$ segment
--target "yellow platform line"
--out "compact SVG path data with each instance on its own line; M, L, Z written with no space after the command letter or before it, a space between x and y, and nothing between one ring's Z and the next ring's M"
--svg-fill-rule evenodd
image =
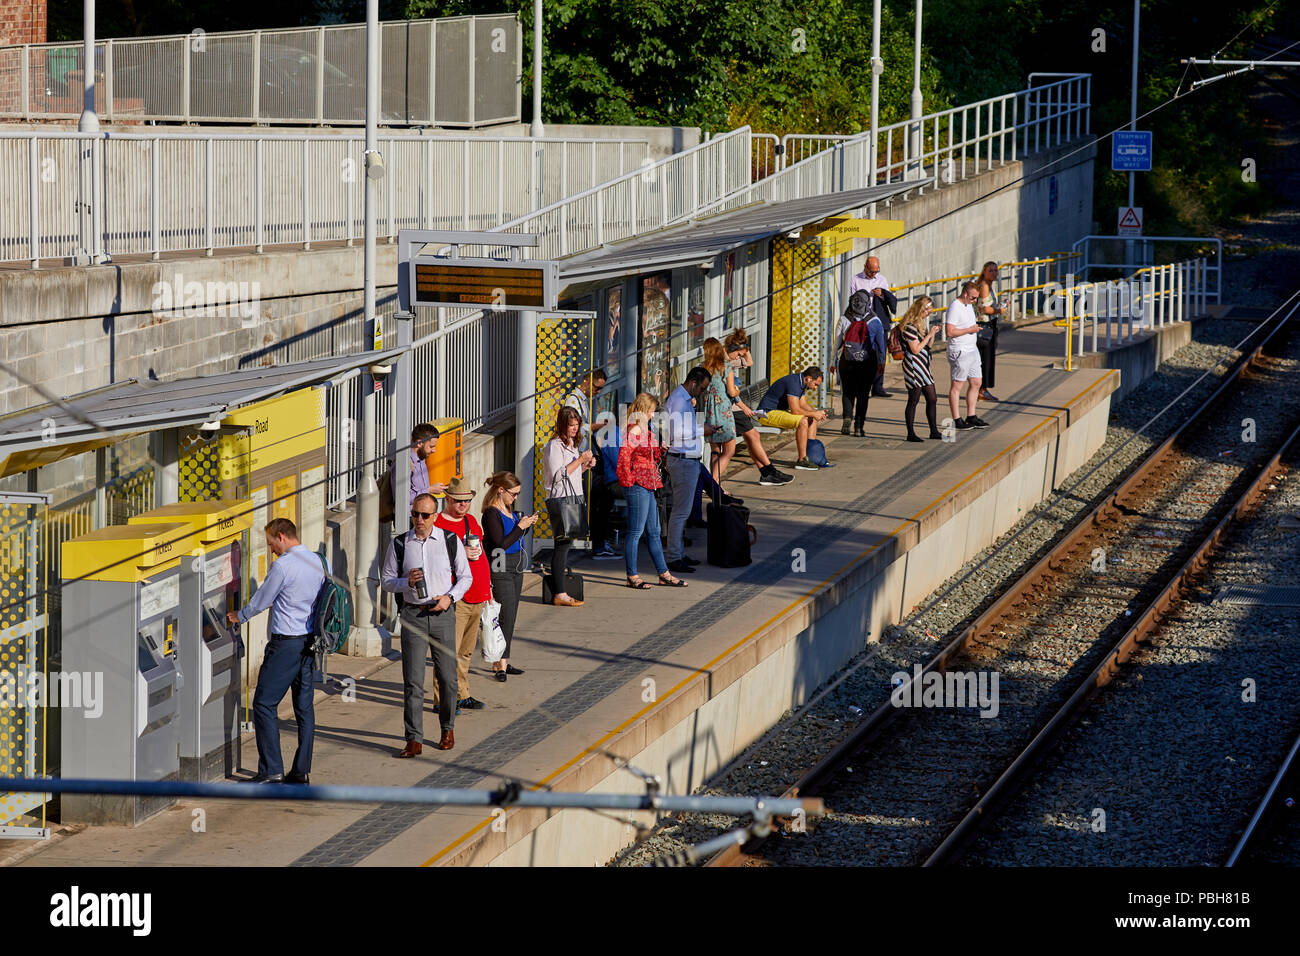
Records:
M1090 391L1107 380L1114 371L1108 373L1072 397L1049 418L1045 418L996 455L900 524L880 541L861 552L732 645L679 681L658 701L648 704L548 775L530 789L539 789L590 754L595 753L609 740L658 707L663 705L677 692L692 681L706 673L719 662L767 629L772 624L796 608L846 571L869 556L937 505L1023 443L1037 431L1054 421L1072 405ZM490 824L495 818L490 815L420 865L425 868L435 863Z

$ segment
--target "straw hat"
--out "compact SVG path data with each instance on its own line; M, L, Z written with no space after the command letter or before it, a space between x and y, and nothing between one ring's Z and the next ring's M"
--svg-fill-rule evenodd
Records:
M448 485L445 493L446 497L456 500L461 500L466 501L470 500L475 496L476 492L470 485L467 480L462 477L455 477Z

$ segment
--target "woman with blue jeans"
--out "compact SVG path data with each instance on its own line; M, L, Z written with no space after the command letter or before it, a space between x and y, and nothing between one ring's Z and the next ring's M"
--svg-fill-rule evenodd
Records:
M647 536L647 543L661 583L666 586L683 587L688 586L669 572L660 541L660 523L655 491L663 486L658 469L663 450L649 430L649 422L658 404L649 393L641 393L634 400L628 414L628 424L623 444L620 448L617 471L620 485L624 488L628 510L627 527L624 550L628 587L640 590L650 589L651 585L643 581L637 573L638 549L643 533Z

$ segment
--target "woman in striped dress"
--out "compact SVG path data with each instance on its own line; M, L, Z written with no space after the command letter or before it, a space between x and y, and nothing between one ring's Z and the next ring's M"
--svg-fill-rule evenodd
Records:
M922 296L914 302L899 322L901 336L904 348L903 373L908 395L905 413L908 442L924 441L914 431L915 412L920 399L924 395L931 439L943 439L936 422L937 400L935 384L931 373L929 347L937 333L939 325L929 326L927 318L934 310L932 298Z

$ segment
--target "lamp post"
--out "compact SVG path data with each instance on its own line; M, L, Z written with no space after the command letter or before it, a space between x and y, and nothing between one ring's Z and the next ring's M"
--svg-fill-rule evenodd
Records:
M542 120L542 66L543 44L542 30L543 6L542 0L534 0L533 25L533 116L529 134L536 139L544 135Z
M100 128L95 108L95 0L84 0L83 9L84 53L83 98L83 110L79 117L78 131L91 133L98 132Z
M916 0L915 9L914 42L914 81L911 96L911 119L913 123L910 133L910 152L915 178L922 178L924 166L921 156L923 145L923 128L921 122L923 106L923 98L921 88L921 56L922 10L923 0Z
M373 657L383 652L383 637L375 623L375 604L370 592L372 576L377 579L379 505L374 458L378 414L376 389L372 384L363 390L361 432L361 472L358 478L354 592L355 621L350 631L346 648L349 655ZM376 148L379 83L379 51L378 0L366 0L366 91L364 164L365 172L363 262L363 321L366 325L366 349L382 348L383 331L380 318L376 314L376 293L375 288L378 181L385 174L382 158ZM402 395L401 400L410 401L409 395Z
M1130 123L1130 130L1136 130L1140 16L1140 0L1134 0L1131 82ZM1128 206L1133 207L1135 200L1135 172L1128 172ZM1125 255L1126 263L1136 266L1134 262L1135 243L1130 239L1125 242Z

